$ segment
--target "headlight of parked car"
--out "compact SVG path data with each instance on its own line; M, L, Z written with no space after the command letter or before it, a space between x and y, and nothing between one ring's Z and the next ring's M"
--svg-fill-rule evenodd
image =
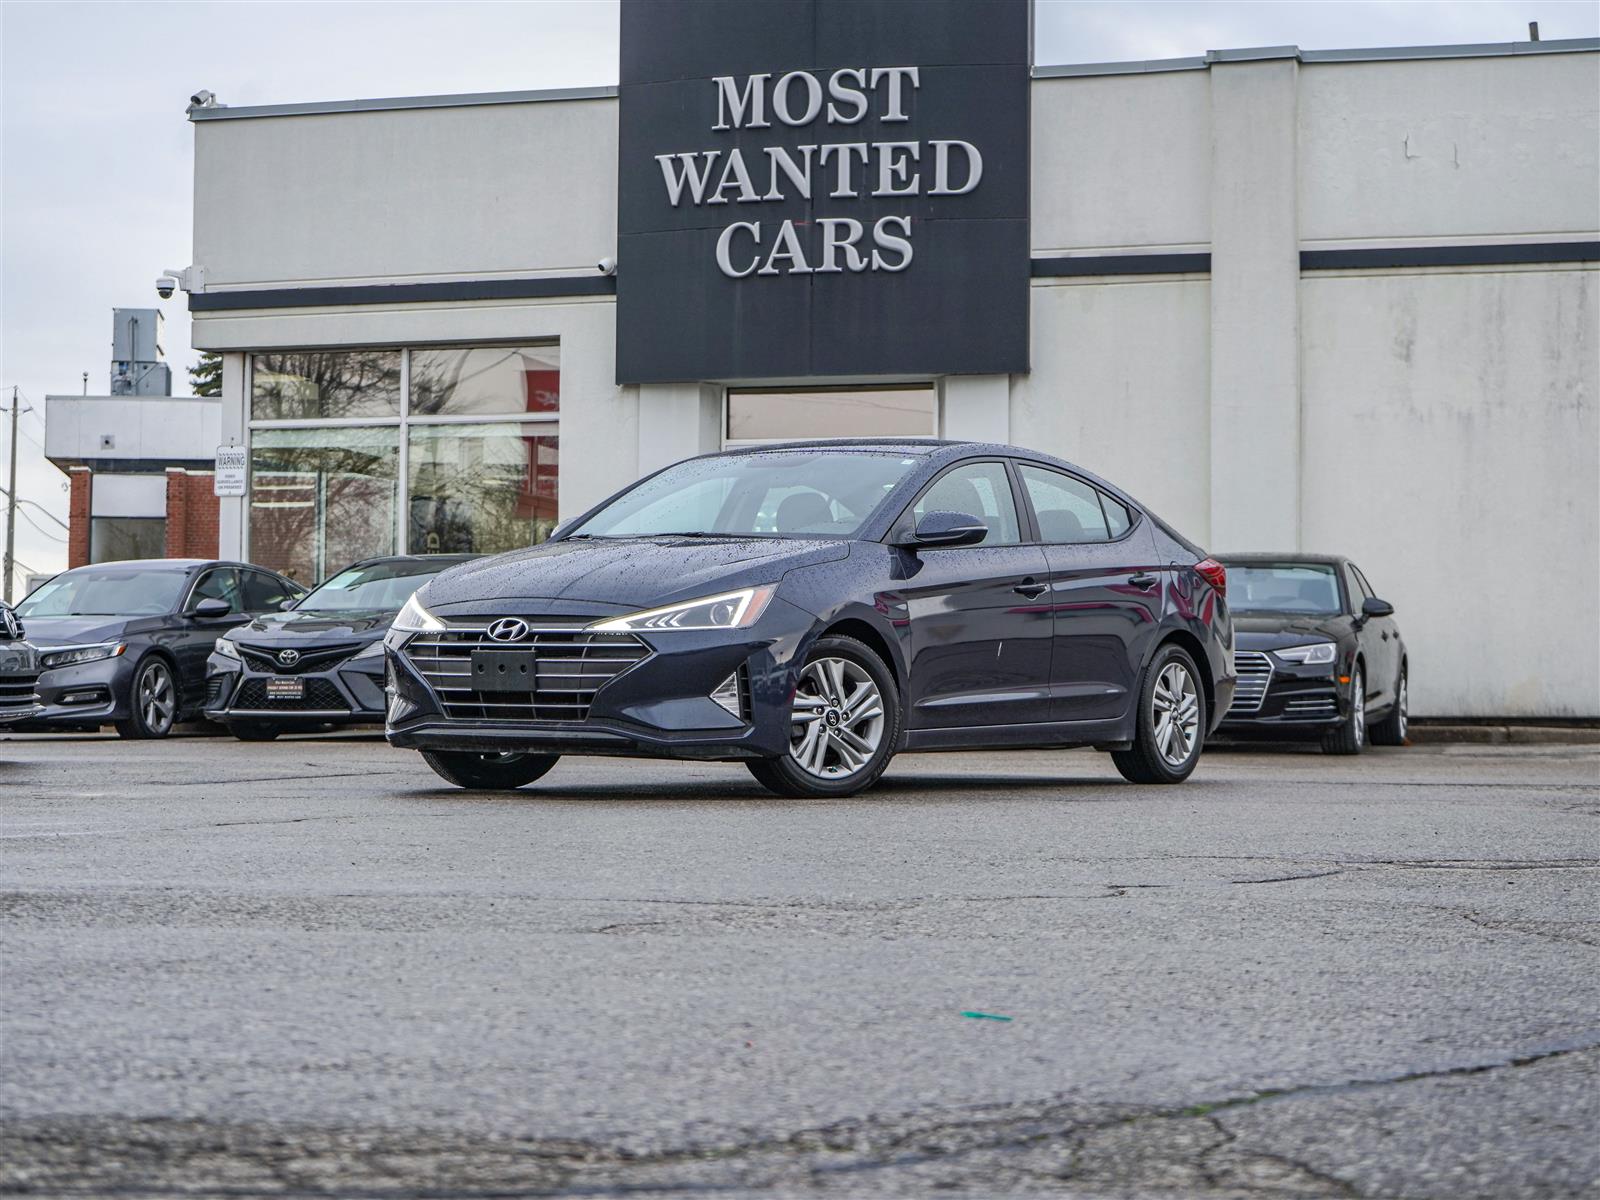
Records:
M368 660L383 656L385 645L384 640L380 639L370 643L351 657L350 661Z
M1271 652L1285 662L1307 665L1328 664L1335 662L1337 652L1335 642L1319 642L1303 645L1276 649Z
M241 656L235 645L230 641L224 638L220 638L215 641L214 649L215 653L222 657L241 661Z
M640 612L591 624L587 629L606 632L727 629L750 627L758 620L776 589L776 585L762 585L670 606Z
M49 651L42 654L41 663L44 668L51 669L84 664L122 655L126 649L126 643L109 642L99 644L78 646Z
M409 632L436 631L447 629L446 625L425 608L418 600L417 594L413 593L393 622L392 629Z

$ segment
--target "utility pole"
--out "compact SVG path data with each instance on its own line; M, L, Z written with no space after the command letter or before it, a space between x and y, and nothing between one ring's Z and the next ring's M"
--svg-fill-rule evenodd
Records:
M9 479L7 505L7 522L4 561L4 576L3 595L5 603L10 604L13 592L15 526L17 503L17 449L20 408L18 387L14 385L11 409L11 422L9 456Z

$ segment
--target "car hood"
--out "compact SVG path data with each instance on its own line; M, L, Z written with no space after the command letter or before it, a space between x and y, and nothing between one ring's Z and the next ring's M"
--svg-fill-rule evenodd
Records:
M134 631L137 621L133 619L101 615L69 617L34 617L23 620L27 640L40 647L51 647L94 643L112 640Z
M397 613L389 610L340 613L320 613L291 611L259 616L229 634L229 639L252 644L286 643L298 645L309 639L333 641L370 640L380 637L387 631Z
M497 600L559 600L634 609L653 607L744 586L775 582L786 572L797 567L845 558L851 544L840 540L650 537L596 540L562 540L463 564L437 575L418 594L428 608Z
M1352 619L1343 615L1322 616L1284 613L1234 613L1233 617L1237 646L1246 649L1271 649L1322 640L1336 642L1352 633Z

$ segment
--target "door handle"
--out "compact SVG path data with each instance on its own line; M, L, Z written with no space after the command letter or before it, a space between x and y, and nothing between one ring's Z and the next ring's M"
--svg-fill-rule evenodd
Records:
M1047 589L1047 585L1039 582L1032 577L1027 577L1013 589L1015 593L1031 599L1043 594Z
M1152 587L1158 582L1158 578L1155 574L1148 572L1141 572L1129 577L1128 583L1142 590L1147 590Z

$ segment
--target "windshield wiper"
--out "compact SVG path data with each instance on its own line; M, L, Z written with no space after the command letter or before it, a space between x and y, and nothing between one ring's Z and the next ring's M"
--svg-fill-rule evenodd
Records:
M642 537L678 537L704 539L754 539L765 540L775 535L756 533L715 532L701 531L670 531L638 535Z

